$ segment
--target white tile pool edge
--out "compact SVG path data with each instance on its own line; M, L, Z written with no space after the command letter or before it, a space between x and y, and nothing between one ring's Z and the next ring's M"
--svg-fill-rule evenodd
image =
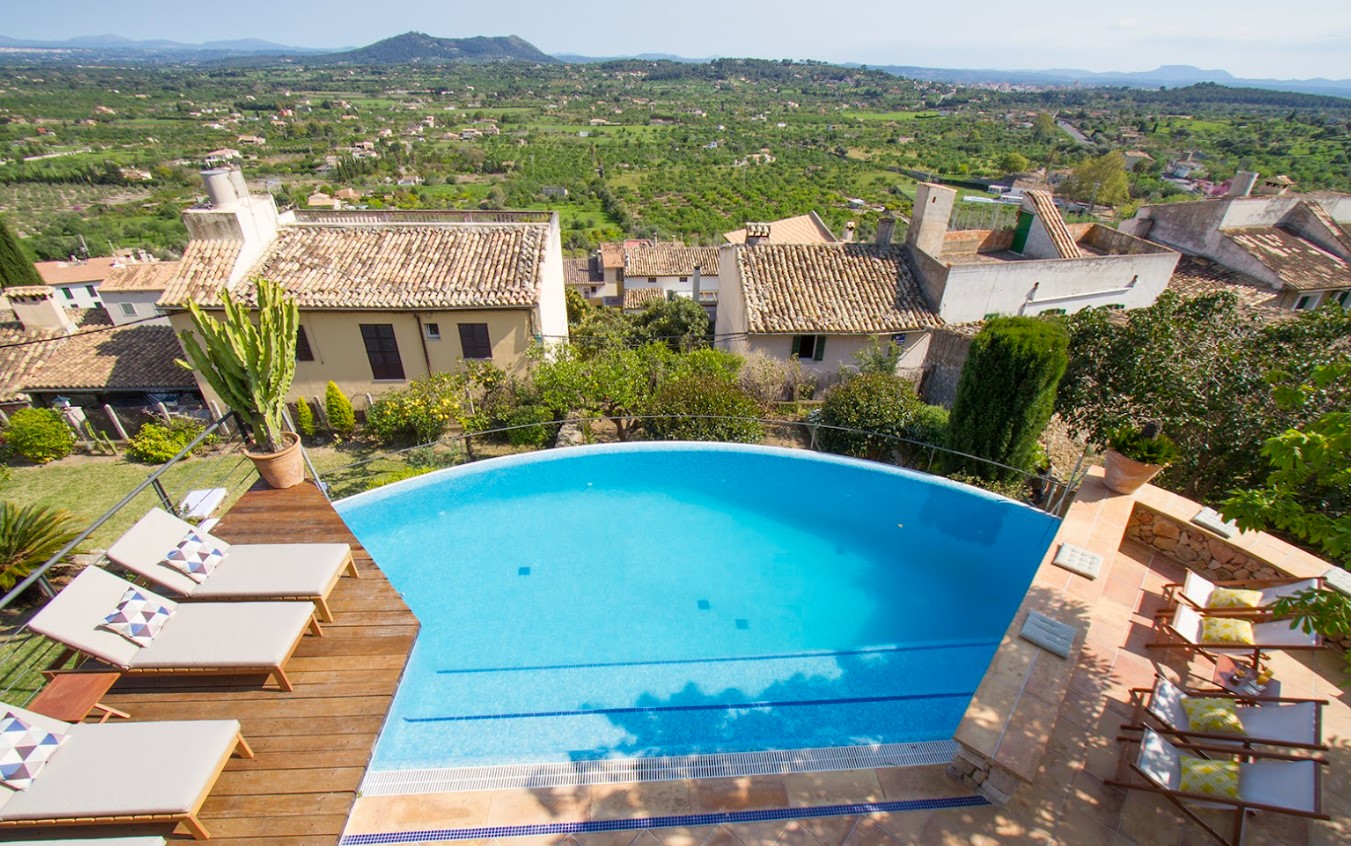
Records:
M736 753L640 758L622 758L553 763L368 771L360 787L361 796L407 795L518 788L531 788L781 774L930 765L951 763L958 746L954 740Z

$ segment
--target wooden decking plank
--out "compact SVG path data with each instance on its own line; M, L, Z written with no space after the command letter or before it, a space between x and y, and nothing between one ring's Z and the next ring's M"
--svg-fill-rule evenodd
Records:
M231 759L203 807L200 819L220 846L335 846L418 631L417 619L319 491L309 484L282 491L254 488L240 499L213 532L232 543L345 542L351 545L361 579L341 578L329 600L337 619L325 627L325 638L305 637L286 668L296 690L285 694L259 676L220 677L124 678L105 699L109 705L129 711L135 720L237 718L256 754L253 759ZM102 827L96 830L104 835L123 831ZM179 830L170 841L185 839L186 831Z

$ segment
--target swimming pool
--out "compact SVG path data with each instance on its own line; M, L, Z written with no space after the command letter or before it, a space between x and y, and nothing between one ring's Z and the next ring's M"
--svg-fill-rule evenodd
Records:
M1056 529L1057 521L1037 510L960 485L882 465L802 451L733 445L625 444L574 448L486 461L443 471L341 501L336 508L408 602L423 626L373 757L373 771L595 760L623 756L680 756L950 739Z

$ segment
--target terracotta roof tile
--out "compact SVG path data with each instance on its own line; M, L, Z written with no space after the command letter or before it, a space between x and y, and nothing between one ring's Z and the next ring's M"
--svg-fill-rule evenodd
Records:
M165 292L158 302L162 306L184 306L190 301L217 302L220 290L227 284L242 247L242 242L227 240L203 240L189 240L175 275L167 281Z
M1051 193L1038 190L1027 190L1023 194L1031 203L1037 215L1041 220L1060 258L1081 258L1083 254L1056 206Z
M336 226L306 225L285 227L236 288L241 300L252 302L254 291L253 279L260 276L282 284L302 308L366 309L530 307L538 302L549 228L547 224L458 225L454 226Z
M565 259L563 263L564 269L564 282L568 285L596 285L603 284L603 275L595 270L593 261L590 257Z
M625 275L641 277L691 276L695 266L700 266L702 275L717 275L718 253L716 247L690 247L677 242L658 242L651 244L625 247Z
M798 244L833 243L838 241L814 211L804 215L786 218L768 223L770 229L768 244ZM724 233L723 237L728 243L743 244L746 239L746 228Z
M99 289L101 293L118 292L142 292L165 291L171 279L177 276L180 270L180 262L156 262L128 265L113 269L101 283Z
M22 384L30 372L41 365L55 348L56 343L31 343L20 346L12 346L23 342L64 337L64 333L54 331L38 332L25 330L11 312L6 314L6 319L0 321L0 402L15 402L27 399L22 392Z
M65 261L48 261L35 263L35 267L45 283L49 285L64 285L102 281L117 265L118 259L111 257L95 257L84 261L73 262Z
M1351 253L1351 227L1337 221L1320 205L1314 202L1302 202L1301 205L1315 218L1327 227L1340 244L1343 249Z
M756 333L811 333L864 334L938 327L941 323L910 274L900 247L880 247L870 244L831 244L827 245L763 245L736 248L736 260L744 292L749 332Z
M664 301L667 296L664 290L659 288L626 288L624 292L623 310L642 310L655 303Z
M622 244L614 243L602 243L600 246L600 255L603 269L620 269L624 268L624 250Z
M196 385L192 373L175 364L174 360L183 354L172 327L160 325L130 325L106 331L71 335L58 345L41 365L33 368L22 381L24 390L61 390L65 389L180 390L195 389Z
M1169 288L1187 297L1195 297L1224 291L1235 294L1241 302L1253 308L1266 309L1278 309L1279 292L1263 282L1205 258L1184 255L1177 264L1168 284Z
M1322 249L1311 242L1277 226L1223 230L1223 235L1274 272L1287 288L1298 290L1315 290L1351 288L1351 263Z

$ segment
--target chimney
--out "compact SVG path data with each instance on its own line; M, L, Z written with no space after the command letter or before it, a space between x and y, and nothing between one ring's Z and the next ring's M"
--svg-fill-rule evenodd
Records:
M747 246L753 246L769 240L770 235L770 223L748 222L746 225L746 237L745 242Z
M1237 171L1231 180L1229 189L1224 196L1231 198L1242 198L1250 195L1258 179L1258 173L1249 171Z
M697 302L699 301L701 284L701 269L699 265L695 265L693 269L692 278L692 298Z
M56 331L71 334L77 329L65 307L59 304L51 287L43 286L19 286L6 289L5 293L17 318L26 330Z
M209 207L198 207L186 210L183 219L191 240L211 240L240 242L240 251L225 287L232 288L278 235L279 218L275 203L270 195L250 196L241 171L235 167L202 171L201 175L209 200Z
M853 243L855 239L855 234L857 225L856 221L851 220L845 223L845 230L841 240L845 243Z
M906 244L936 258L942 254L949 221L957 192L953 189L932 183L920 183L917 187L916 196Z
M880 247L887 247L891 245L896 223L896 219L890 214L886 214L879 220L876 232L875 241L876 245Z
M235 182L231 177L231 170L223 168L204 171L200 174L211 206L214 210L221 211L232 210L237 204L240 199Z

